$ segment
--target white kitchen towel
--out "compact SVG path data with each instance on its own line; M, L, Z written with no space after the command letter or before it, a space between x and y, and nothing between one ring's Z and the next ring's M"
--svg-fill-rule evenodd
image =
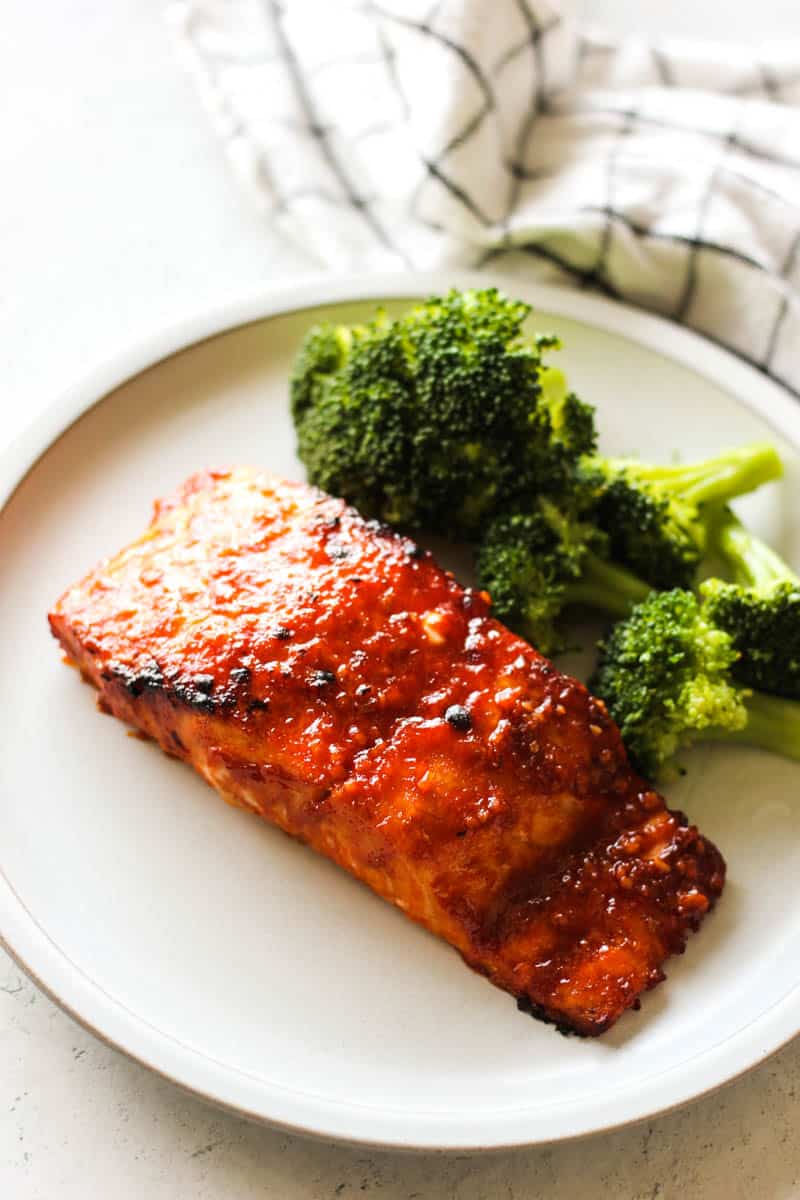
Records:
M617 43L577 27L566 0L182 0L169 6L170 19L240 177L247 181L269 219L324 265L340 270L485 266L596 289L670 317L729 347L800 394L800 42L747 47L627 38Z

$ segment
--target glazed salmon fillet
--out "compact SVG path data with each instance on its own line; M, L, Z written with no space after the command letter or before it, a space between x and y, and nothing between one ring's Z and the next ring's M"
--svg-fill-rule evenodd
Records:
M313 488L240 468L195 475L170 498L158 503L145 535L68 590L49 615L52 632L99 693L99 704L193 766L228 802L250 809L333 860L459 951L469 965L515 997L520 1007L568 1032L600 1034L662 978L666 957L679 952L722 891L725 867L719 851L630 769L618 730L601 703L492 617L488 595L465 588L412 542Z

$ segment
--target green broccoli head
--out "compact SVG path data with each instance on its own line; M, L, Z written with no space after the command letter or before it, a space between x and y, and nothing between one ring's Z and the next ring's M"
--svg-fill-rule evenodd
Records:
M477 554L478 583L491 594L494 615L532 642L546 656L565 648L564 637L558 625L558 619L567 602L567 587L580 578L587 550L597 535L592 527L566 515L549 501L541 501L531 511L499 517L490 524Z
M793 699L800 699L800 579L776 552L753 534L726 508L720 513L714 529L714 547L732 570L736 581L730 583L715 579L706 581L701 587L707 608L714 621L731 636L740 655L733 669L737 679L748 686Z
M399 523L411 523L414 514L413 483L406 470L410 457L410 425L416 410L415 389L404 340L394 325L380 315L369 326L348 327L317 326L308 333L296 360L291 380L291 398L300 456L305 461L311 481L325 490L347 498L366 514Z
M572 604L593 608L614 616L623 616L650 593L650 586L605 558L607 538L596 526L582 519L574 496L558 504L548 498L541 498L524 512L497 517L489 526L477 552L478 581L492 596L494 615L530 641L545 655L555 654L568 645L560 620L563 610Z
M619 468L593 460L584 467L585 477L595 476L597 498L594 516L599 526L608 533L611 555L638 572L656 588L671 588L691 585L703 555L703 526L695 507L646 483L638 484L628 468Z
M600 658L591 686L606 703L619 728L632 761L645 776L655 777L673 762L678 751L700 737L737 735L748 725L747 692L731 679L731 668L738 657L730 636L712 623L694 593L677 589L652 593L627 619L617 624L600 647Z
M581 467L585 487L593 490L595 498L594 518L609 535L611 556L647 580L655 588L691 587L709 540L709 529L721 504L781 474L781 461L772 446L757 444L724 452L711 459L682 466L662 466L630 460L595 457L586 459Z
M739 584L714 579L705 581L700 588L709 613L715 624L729 635L739 654L733 669L736 678L748 686L779 695L800 700L800 586L786 580L761 589L743 587Z
M293 364L290 380L290 391L292 414L294 421L300 420L318 400L319 392L344 363L352 341L353 331L344 326L318 325L308 331Z
M295 363L290 387L300 455L312 482L355 503L363 512L389 521L467 537L475 537L490 518L528 494L554 493L567 487L578 457L594 448L593 411L569 393L542 363L543 350L554 345L554 338L526 339L521 329L530 307L507 298L493 288L480 291L453 292L418 305L394 321L380 313L370 324L352 327L317 326L308 333Z
M567 456L571 470L576 467L583 456L589 455L595 450L597 437L594 408L580 400L576 394L569 389L565 374L558 368L548 364L542 367L539 374L540 402L548 411L554 440L563 453ZM560 348L560 341L552 336L541 335L536 341L541 354L545 349Z

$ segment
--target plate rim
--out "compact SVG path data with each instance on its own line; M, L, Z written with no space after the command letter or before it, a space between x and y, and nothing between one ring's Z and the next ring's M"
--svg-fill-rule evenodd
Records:
M546 1144L613 1130L663 1114L710 1093L763 1062L800 1033L796 999L800 983L741 1030L683 1063L648 1077L643 1086L615 1096L613 1088L604 1094L603 1104L565 1102L547 1109L516 1108L472 1116L423 1112L413 1117L392 1110L330 1101L251 1078L160 1031L112 997L70 960L29 912L0 867L0 945L49 998L97 1038L196 1097L253 1120L290 1132L394 1150L487 1151ZM80 418L126 382L177 353L251 323L325 305L410 298L440 291L445 287L496 286L534 302L534 306L627 339L691 369L724 390L800 451L800 404L785 388L730 352L661 317L597 296L498 274L437 271L433 272L305 278L291 285L254 288L153 331L112 356L51 402L0 454L0 512L46 451Z

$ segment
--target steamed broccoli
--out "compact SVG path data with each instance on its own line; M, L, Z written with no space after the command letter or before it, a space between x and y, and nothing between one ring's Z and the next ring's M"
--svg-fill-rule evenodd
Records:
M735 582L729 583L714 579L700 585L707 609L715 623L729 634L739 655L732 669L736 678L749 686L800 701L800 579L774 551L748 531L727 508L717 527L714 540L716 548L733 571Z
M397 320L380 313L368 325L316 327L309 332L296 359L291 380L291 398L300 454L312 482L353 502L362 512L393 522L466 537L478 536L487 521L523 497L557 493L571 487L577 460L595 448L593 411L566 390L562 374L544 366L543 353L558 344L554 337L526 338L521 331L530 306L509 299L494 289L450 293L418 305Z
M478 550L477 569L480 584L492 597L494 615L532 642L543 654L550 655L565 648L566 641L559 627L559 617L566 606L576 604L593 607L617 617L626 615L634 604L648 595L651 588L630 573L604 560L605 538L595 527L547 499L540 499L529 512L500 516L491 523Z
M710 521L719 505L782 475L782 464L775 450L769 445L757 444L727 451L711 459L682 466L662 466L631 460L593 456L582 463L584 486L595 489L594 519L608 535L610 556L659 589L692 586L699 565L706 552Z
M717 625L704 603L692 592L678 589L653 593L616 626L600 648L600 660L592 682L593 690L605 701L620 730L632 761L645 775L654 777L674 764L676 754L696 740L723 740L753 744L791 758L800 759L800 703L751 690L738 683L733 672L739 654L730 635Z

